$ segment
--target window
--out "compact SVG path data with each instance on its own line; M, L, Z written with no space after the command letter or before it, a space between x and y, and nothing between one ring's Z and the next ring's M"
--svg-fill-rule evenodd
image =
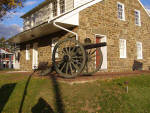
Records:
M35 14L32 14L31 19L31 27L34 27L35 25L35 21L36 19Z
M58 39L59 38L54 38L56 39L52 39L52 48L51 49L53 54L53 52L54 48L57 43ZM58 58L58 53L56 53L56 58Z
M137 42L137 59L143 59L142 48L142 43L141 42Z
M124 39L120 39L120 58L126 58L126 40Z
M30 60L30 51L29 53L30 48L30 44L27 44L26 47L26 60Z
M117 3L118 13L118 18L121 20L125 20L125 15L124 4L123 4L119 2Z
M57 16L57 1L55 1L57 0L53 1L52 5L53 17Z
M65 0L60 0L60 14L65 12Z
M38 43L36 41L34 44L33 42L33 46L32 57L32 69L37 69L38 67Z
M141 26L141 25L140 12L141 11L135 10L135 24L139 26Z

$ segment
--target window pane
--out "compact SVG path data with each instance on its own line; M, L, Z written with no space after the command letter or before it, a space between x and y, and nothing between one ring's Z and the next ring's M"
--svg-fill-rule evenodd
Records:
M57 16L57 1L54 1L52 5L53 13L53 17Z
M140 12L139 11L135 11L135 23L136 25L140 25Z
M120 19L124 19L124 8L123 4L118 3L118 18Z
M65 11L65 0L60 0L60 13L64 13Z

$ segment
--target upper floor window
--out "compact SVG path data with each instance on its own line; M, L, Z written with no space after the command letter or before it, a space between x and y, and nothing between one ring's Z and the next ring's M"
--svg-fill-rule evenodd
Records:
M120 58L126 58L127 54L126 56L126 40L124 39L120 39L120 45L119 43L120 47Z
M135 10L135 24L139 26L141 26L141 23L140 12L139 10Z
M125 13L124 4L123 4L119 2L117 2L118 14L118 18L121 20L125 20Z
M57 0L53 1L52 5L53 17L57 16Z
M60 0L60 14L65 12L65 0Z
M136 46L137 44L137 59L143 59L142 47L142 43L141 42L137 42Z

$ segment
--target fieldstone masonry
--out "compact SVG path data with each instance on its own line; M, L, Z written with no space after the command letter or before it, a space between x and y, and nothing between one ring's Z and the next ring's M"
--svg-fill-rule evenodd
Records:
M80 12L80 14L79 19L80 23L79 27L72 28L72 30L78 33L79 37L79 41L83 42L86 37L90 37L91 38L93 43L95 43L95 34L99 34L108 36L107 37L107 62L108 67L106 71L111 72L115 72L132 71L134 66L135 61L138 62L142 63L142 69L145 70L149 70L150 62L150 18L146 13L138 1L138 0L106 0L104 1L96 4ZM51 47L52 39L56 37L60 39L66 38L70 34L63 31L62 31L50 35L26 42L22 43L21 46L21 58L20 62L21 70L32 70L32 47L34 42L38 42L38 62L47 62L51 65ZM120 58L119 47L119 39L122 39L120 38L126 39L127 43L127 58ZM125 21L119 20L117 16L117 3L118 1L125 4ZM137 41L142 42L143 48L143 59L139 60L137 58L137 50L136 43ZM139 26L135 25L135 18L134 11L135 9L140 10L141 14L141 26ZM26 44L30 44L30 60L26 62L25 55L25 48Z

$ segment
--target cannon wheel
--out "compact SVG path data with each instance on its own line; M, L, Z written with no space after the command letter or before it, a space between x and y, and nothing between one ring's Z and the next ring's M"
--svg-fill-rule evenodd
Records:
M68 39L62 40L58 42L54 48L52 58L54 68L59 75L65 78L71 78L75 77L81 73L85 65L86 60L85 51L84 47L83 46L79 41L69 38Z
M87 50L86 51L86 62L85 67L83 71L83 75L91 75L99 71L101 67L103 60L103 56L100 48L95 48ZM99 61L98 62L100 63L96 64L96 57L99 57Z

